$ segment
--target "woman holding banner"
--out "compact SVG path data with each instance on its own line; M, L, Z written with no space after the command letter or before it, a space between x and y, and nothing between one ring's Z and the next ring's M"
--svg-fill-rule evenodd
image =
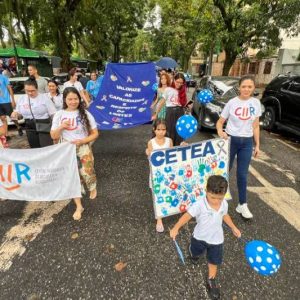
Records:
M237 158L237 182L239 198L239 203L235 210L245 218L248 219L254 218L247 205L247 181L248 171L252 155L255 157L259 155L259 136L260 132L259 123L259 118L261 114L261 105L259 100L252 97L255 87L254 77L250 76L243 76L239 82L239 89L240 95L228 101L223 110L216 126L219 137L226 139L230 136L231 137L230 150L230 159L229 168L232 168L236 156ZM223 130L223 124L227 121L225 132ZM255 143L255 147L253 151L253 138Z
M89 112L85 110L83 102L81 100L80 94L76 88L72 87L67 87L63 93L63 110L57 112L54 116L51 131L51 137L55 140L66 141L76 145L76 150L79 169L79 173L81 178L81 182L85 184L90 193L90 199L94 199L97 197L96 178L94 167L94 159L90 143L97 139L98 135L97 125L93 116ZM81 198L75 198L74 201L76 205L76 209L73 215L74 220L80 220L84 209L82 205ZM82 184L82 190L84 194L84 188Z
M184 76L181 72L175 75L174 80L172 87L167 87L164 92L160 107L162 107L165 102L166 108L166 120L168 131L168 136L172 139L174 146L180 145L183 140L178 134L176 130L176 123L179 118L184 115L184 108L187 103L185 80ZM159 108L153 117L154 121L156 119L159 113Z
M25 126L28 142L31 148L39 148L51 145L53 144L50 134L51 124L51 118L56 113L56 109L52 101L44 94L40 94L38 91L38 87L37 82L34 77L29 77L24 83L24 87L26 95L22 96L17 102L15 111L11 114L11 118L15 120L23 116L25 120Z

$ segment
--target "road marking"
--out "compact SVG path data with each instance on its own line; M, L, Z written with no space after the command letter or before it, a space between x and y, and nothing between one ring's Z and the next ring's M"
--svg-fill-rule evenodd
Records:
M35 239L39 233L41 233L44 227L49 224L53 221L53 216L61 212L64 207L71 201L66 199L65 201L51 202L29 202L24 209L24 213L22 217L19 221L17 225L11 228L5 235L3 239L2 243L0 247L0 271L6 271L10 268L12 264L12 260L17 256L22 256L26 250L27 244Z
M291 224L295 228L300 232L300 197L298 193L294 189L286 187L275 187L269 182L256 170L251 166L249 168L250 173L265 187L248 187L248 190L257 194L261 200L262 200L279 214L285 218L287 222Z
M293 146L286 142L282 140L277 138L276 140L285 145L298 152L299 150L300 152L300 149L299 149L294 146Z
M266 153L261 150L258 158L254 158L254 161L257 161L266 165L269 167L273 168L278 171L282 173L294 184L296 184L296 177L292 172L292 171L287 169L285 170L281 168L276 164L271 162L272 159Z
M268 205L275 211L282 216L295 228L300 232L300 196L297 191L291 188L287 187L275 187L262 176L255 168L250 165L249 169L250 173L265 187L248 187L247 189L251 192L256 193L261 200L262 200ZM260 158L254 159L273 168L284 174L295 184L296 180L294 174L292 174L290 170L283 170L276 164L264 161L271 159L267 154L262 151ZM214 137L219 137L215 134L213 134Z

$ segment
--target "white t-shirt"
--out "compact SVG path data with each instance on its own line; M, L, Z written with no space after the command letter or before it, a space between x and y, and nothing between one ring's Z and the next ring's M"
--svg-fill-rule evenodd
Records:
M0 120L0 127L3 126L3 123L1 119Z
M261 105L259 100L252 97L247 100L241 100L237 97L236 97L228 101L223 110L221 114L221 117L227 120L226 131L229 135L243 137L253 137L253 123L256 118L261 116Z
M33 117L34 116L35 119L46 119L55 114L56 110L56 109L52 101L48 98L46 94L39 94L34 98L30 98L30 101L32 113L31 113L29 105L29 96L27 95L22 96L16 103L16 108L15 110L25 118L23 119L33 119Z
M72 141L82 139L88 136L89 134L84 128L79 115L79 110L73 111L60 110L55 114L52 122L52 126L51 130L55 130L56 129L61 125L63 121L68 120L70 121L71 125L69 128L62 131L62 137L63 139L71 142ZM87 110L86 112L91 126L91 129L96 129L97 125L95 120L91 113L90 114Z
M64 83L63 86L63 90L68 87L73 87L77 89L79 93L83 90L84 90L83 86L82 85L79 81L75 81L75 83L73 83L69 81L68 81Z
M164 91L162 95L162 96L166 101L166 107L172 107L181 106L180 101L179 103L178 91L175 89L171 87L166 87Z
M223 200L220 207L218 211L210 207L209 202L208 204L207 200L205 196L198 201L193 204L188 210L188 212L192 217L196 218L197 225L194 229L193 235L195 239L207 242L207 243L215 245L224 243L224 237L223 230L222 226L223 218L228 212L228 204L226 200Z
M168 148L171 146L171 139L167 137L165 137L165 141L163 145L160 145L156 142L155 138L151 139L151 143L153 150L163 149Z
M172 142L171 138L165 137L165 141L163 145L159 145L156 141L155 138L153 138L150 140L152 147L153 150L163 149L170 148L171 146L171 140ZM149 173L149 187L152 188L152 183L151 176Z
M55 106L57 111L62 109L63 107L63 98L62 94L54 95L56 96L51 96L50 93L45 94L47 95L49 99L53 102Z

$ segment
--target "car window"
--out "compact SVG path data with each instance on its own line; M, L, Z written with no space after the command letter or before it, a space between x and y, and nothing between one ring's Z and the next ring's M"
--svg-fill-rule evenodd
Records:
M200 82L200 88L203 88L201 89L205 88L208 80L208 78L203 78Z
M24 81L10 81L10 84L12 87L14 94L25 94L24 87Z
M291 83L289 87L289 91L293 92L298 93L300 94L300 76L299 78L295 78Z
M237 90L235 87L231 88L230 90L226 91L222 97L222 101L226 102L235 97L238 95Z

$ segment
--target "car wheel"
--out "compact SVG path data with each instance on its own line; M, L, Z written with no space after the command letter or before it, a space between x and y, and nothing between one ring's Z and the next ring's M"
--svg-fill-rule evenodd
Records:
M199 131L203 131L202 121L203 119L203 109L200 109L198 117L198 129Z
M270 130L270 131L275 129L276 115L274 107L273 107L270 106L265 108L265 112L264 112L262 120L263 128L266 130Z

